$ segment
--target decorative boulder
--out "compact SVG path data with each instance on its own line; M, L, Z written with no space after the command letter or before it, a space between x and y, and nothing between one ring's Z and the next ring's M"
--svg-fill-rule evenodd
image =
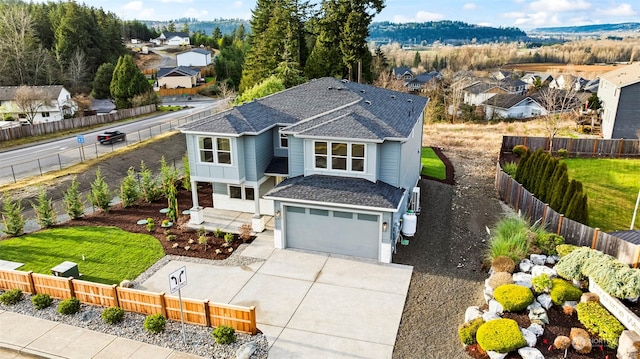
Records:
M489 312L491 312L501 314L504 312L504 308L503 307L499 302L494 299L493 299L489 301Z
M543 265L535 265L531 270L532 277L536 277L542 274L546 274L550 277L552 278L557 276L557 271L556 273L555 269L550 268Z
M513 279L511 274L507 272L497 272L492 274L488 281L489 286L494 289L495 289L502 285L507 284L513 284Z
M256 351L257 347L256 343L254 342L248 342L239 347L236 352L236 358L239 359L249 359L254 352Z
M530 310L528 315L531 322L534 323L541 324L539 325L549 324L549 320L548 315L545 309L543 308L535 308L537 309Z
M536 301L540 303L543 308L548 309L553 305L552 299L550 295L545 293L540 295L536 298Z
M488 355L490 359L505 359L508 353L500 353L493 351L487 351L487 355Z
M541 325L537 323L532 323L527 329L538 337L542 336L544 333L544 327Z
M559 261L559 256L555 255L553 256L548 256L546 260L546 264L548 264L553 265Z
M583 303L594 302L599 303L600 299L597 293L587 292L587 293L583 293L580 299L580 302Z
M512 277L515 285L516 284L527 288L532 288L532 278L531 274L519 272L520 273L514 273Z
M520 271L522 272L529 273L531 270L533 266L532 262L528 259L523 259L519 264Z
M479 308L478 306L471 306L466 309L464 322L468 322L475 319L479 317L482 317L483 313Z
M483 320L486 322L497 319L498 319L502 318L496 313L492 312L484 312L482 316Z
M531 347L535 347L537 343L537 336L532 332L527 329L524 328L520 328L522 334L526 341L528 346Z
M522 358L523 359L542 359L546 358L544 356L538 349L530 347L524 347L526 348L522 348L518 349L518 353Z
M527 308L527 310L530 310L538 308L542 308L541 304L536 300L534 300Z
M546 255L536 254L531 254L530 258L532 263L535 265L545 265L547 258L547 256Z
M592 348L591 338L586 330L579 328L572 328L570 333L571 345L578 353L583 354L587 354L591 352Z
M553 343L554 348L561 350L565 350L571 347L571 340L569 337L563 336L560 336L556 337Z
M622 333L619 339L619 344L617 352L617 359L635 359L640 358L640 335L633 331L626 330L622 332Z
M128 280L124 280L122 281L121 281L119 286L125 288L132 288L134 287L134 283L132 281Z

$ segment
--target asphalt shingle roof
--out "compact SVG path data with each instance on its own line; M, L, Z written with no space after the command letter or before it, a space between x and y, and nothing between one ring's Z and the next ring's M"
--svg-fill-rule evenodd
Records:
M350 82L345 82L332 78L321 78L251 102L180 127L183 132L210 133L234 135L253 134L259 133L276 125L292 124L282 130L285 133L301 136L368 139L374 141L389 139L407 138L411 132L428 102L428 98Z
M332 205L358 206L393 210L397 209L404 193L404 189L395 187L380 181L374 183L365 179L319 175L300 176L287 179L268 192L264 197L269 199L294 200L307 201Z
M508 109L525 100L532 97L529 96L516 94L496 94L496 95L487 100L482 104L488 105L500 108Z
M265 170L265 174L270 175L275 175L288 176L288 157L274 157L269 164Z
M180 67L170 68L160 68L157 73L157 77L160 78L160 77L164 77L170 74L178 74L184 76L195 76L197 75L199 71L198 71L186 66L178 66Z
M0 101L10 101L15 99L15 95L17 90L20 86L0 86ZM44 90L48 95L49 99L56 100L60 94L61 90L63 89L63 85L53 85L49 86L28 86L33 87Z

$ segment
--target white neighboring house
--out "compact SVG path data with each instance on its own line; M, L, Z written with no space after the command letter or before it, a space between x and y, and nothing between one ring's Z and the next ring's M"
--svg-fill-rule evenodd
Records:
M73 115L77 109L77 104L71 98L71 93L61 85L53 85L51 86L35 86L36 88L44 90L48 95L49 103L40 106L35 109L35 116L33 120L34 124L63 120L65 115ZM21 108L15 103L16 92L19 86L5 86L0 88L0 114L4 117L9 116L22 121L26 121L27 116Z
M530 118L545 115L548 113L544 108L535 98L535 96L530 96L515 94L497 94L482 104L485 108L485 115L487 119L500 118Z
M182 66L193 67L191 66L203 67L208 65L212 63L211 51L199 48L195 48L188 51L177 54L177 63L178 67Z
M160 40L162 44L173 46L190 45L190 40L188 32L163 32L158 39Z

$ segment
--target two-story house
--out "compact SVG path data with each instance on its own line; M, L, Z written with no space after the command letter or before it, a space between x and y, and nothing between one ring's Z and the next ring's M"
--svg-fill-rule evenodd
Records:
M0 87L0 115L20 120L25 121L28 116L32 116L33 123L42 123L46 122L59 121L74 114L77 109L77 105L71 96L71 93L61 85L52 85L48 86L34 86L33 88L43 92L47 98L35 98L27 105L28 109L22 108L16 101L16 93L20 86L6 86ZM26 111L33 112L29 115L25 114Z
M428 102L427 98L330 78L321 78L196 121L180 127L186 138L191 176L194 206L191 210L191 224L202 224L202 209L198 205L196 181L212 183L215 208L252 213L255 220L267 215L275 219L274 244L276 248L294 248L370 258L389 263L401 229L401 218L406 211L419 178L424 110Z
M597 94L602 102L603 113L602 116L602 133L604 138L617 138L634 139L639 138L640 124L640 108L637 103L640 98L640 61L632 64L624 66L604 74L600 76L600 82Z
M212 63L211 51L205 49L199 48L195 48L178 54L177 53L176 58L178 67L185 66L189 67L194 66L203 67L208 65Z
M414 78L406 83L405 84L409 91L419 91L426 90L433 87L436 87L439 80L442 80L442 75L437 71L432 71L427 73L427 72L419 74Z

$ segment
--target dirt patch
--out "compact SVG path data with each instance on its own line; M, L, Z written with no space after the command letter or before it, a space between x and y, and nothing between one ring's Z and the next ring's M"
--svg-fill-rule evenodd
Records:
M148 54L136 54L134 59L136 64L141 70L150 69L157 69L160 65L162 58L160 55L151 52Z

